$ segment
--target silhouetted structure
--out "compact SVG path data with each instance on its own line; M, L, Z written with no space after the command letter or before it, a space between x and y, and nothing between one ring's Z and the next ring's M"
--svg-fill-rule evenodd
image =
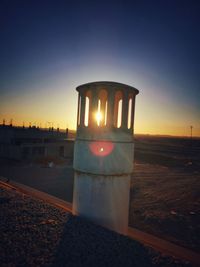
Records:
M33 126L32 127L30 122L29 128L21 127L15 127L8 125L0 125L0 157L18 159L32 159L46 157L50 156L57 157L68 157L73 158L73 141L69 140L68 136L65 132L57 131L50 131L43 129L39 129L39 127Z
M190 126L191 132L191 140L192 138L192 134L193 126L192 125Z
M97 223L112 229L120 233L126 234L128 225L129 202L130 178L133 171L133 133L134 117L135 97L139 92L137 89L123 84L112 82L94 82L82 85L76 88L79 93L77 127L77 133L75 142L74 159L75 178L74 183L73 206L73 213L87 218Z

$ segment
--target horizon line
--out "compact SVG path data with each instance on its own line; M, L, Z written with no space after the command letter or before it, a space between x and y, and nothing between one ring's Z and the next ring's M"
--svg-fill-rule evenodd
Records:
M164 134L148 133L141 133L137 132L137 133L132 134L134 135L138 135L149 136L166 137L171 137L186 138L190 138L188 139L196 138L200 139L200 136L193 135L192 137L190 136L192 135L178 135ZM70 131L76 133L77 130L75 129L71 129L67 127L65 128L53 127L53 129L55 129L55 130L59 128L60 131L66 131L67 128L69 132ZM2 124L0 124L0 127L4 126L7 127L23 128L23 126L19 125ZM47 130L52 127L41 127L34 125L30 127L33 128L37 128L43 130ZM25 129L29 129L29 126L24 126Z

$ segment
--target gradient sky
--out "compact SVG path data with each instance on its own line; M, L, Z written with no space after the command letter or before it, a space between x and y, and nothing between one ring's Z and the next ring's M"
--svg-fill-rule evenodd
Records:
M49 122L54 122L54 128L58 125L62 128L76 129L77 97L76 86L88 82L104 80L125 83L137 88L141 91L136 100L135 133L183 135L190 135L190 125L194 126L193 134L200 137L200 1L178 1L174 0L164 1L133 1L94 1L54 1L36 0L21 1L1 0L0 13L0 120L13 118L14 124L22 125L23 120L27 126L29 122L45 125Z

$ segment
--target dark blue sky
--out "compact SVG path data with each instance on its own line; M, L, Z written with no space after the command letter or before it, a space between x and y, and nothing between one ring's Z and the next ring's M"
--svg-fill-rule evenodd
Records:
M57 110L53 116L48 110L48 103L52 104L55 97L58 102L64 117L72 110L72 119L76 122L76 100L77 96L74 89L79 84L96 80L114 80L132 85L139 89L136 129L139 132L164 133L159 129L165 129L166 133L183 134L184 128L193 123L195 129L199 129L196 135L200 135L200 14L200 1L73 1L18 1L3 0L1 4L0 13L0 91L1 95L0 106L0 118L12 116L16 121L29 119L23 116L27 108L30 119L47 121L50 116L62 125L61 114ZM43 105L44 111L40 108L40 113L46 112L48 116L40 117L37 112L39 104ZM65 122L71 126L73 122L65 118ZM170 127L180 127L170 132ZM20 100L24 103L24 107L20 107ZM68 110L65 106L69 106Z

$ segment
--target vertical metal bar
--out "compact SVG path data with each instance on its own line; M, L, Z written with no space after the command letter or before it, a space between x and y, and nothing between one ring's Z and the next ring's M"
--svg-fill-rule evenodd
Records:
M92 127L96 127L97 125L96 115L98 108L98 93L96 89L95 89L93 90L92 91L92 99L91 103L90 116L89 114L90 118L91 124Z
M123 90L123 94L122 107L122 122L121 126L123 129L127 129L128 127L128 103L129 105L128 100L128 94L127 90Z
M108 96L107 111L107 125L108 127L112 127L114 124L114 107L115 95L115 91L110 88L110 91L108 88Z
M133 95L132 102L132 108L131 123L131 128L130 129L133 134L134 132L134 128L133 130L134 126L134 122L135 108L135 95Z

